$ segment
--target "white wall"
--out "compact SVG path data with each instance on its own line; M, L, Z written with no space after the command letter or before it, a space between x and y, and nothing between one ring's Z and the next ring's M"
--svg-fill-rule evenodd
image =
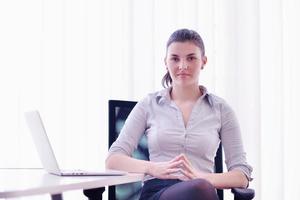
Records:
M254 168L253 176L254 180L250 186L256 190L256 199L296 199L300 195L297 182L300 177L297 167L300 163L297 152L298 133L299 93L299 68L298 49L300 45L298 15L300 4L297 0L228 1L182 0L57 0L51 1L41 0L13 0L0 2L0 152L1 161L0 167L41 167L24 121L23 112L30 109L40 109L45 125L59 161L62 167L71 167L75 166L93 168L103 165L107 149L107 99L123 99L138 100L150 92L161 89L160 81L165 72L163 61L166 41L171 33L178 28L191 28L197 30L202 36L206 45L208 63L200 78L201 82L212 92L226 99L236 112L241 124L248 161ZM80 192L67 193L65 198L82 198Z

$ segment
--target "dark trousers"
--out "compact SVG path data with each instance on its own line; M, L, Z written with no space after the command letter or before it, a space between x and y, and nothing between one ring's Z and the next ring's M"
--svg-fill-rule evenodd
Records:
M207 181L203 179L197 179L186 181L181 181L177 179L173 180L153 179L145 182L141 193L140 200L218 200L218 195L217 197L216 189Z

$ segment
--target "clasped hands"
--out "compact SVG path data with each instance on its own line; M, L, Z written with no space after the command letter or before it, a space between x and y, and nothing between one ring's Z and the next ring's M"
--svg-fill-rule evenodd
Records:
M150 168L149 166L148 174L160 179L179 179L184 181L199 178L205 178L205 173L195 169L192 165L191 163L184 154L180 154L173 159L167 162L152 162Z

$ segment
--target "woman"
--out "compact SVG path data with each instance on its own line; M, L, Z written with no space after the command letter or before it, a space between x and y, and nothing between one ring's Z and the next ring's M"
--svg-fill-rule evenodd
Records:
M243 148L239 126L233 111L223 99L208 93L205 87L198 85L199 75L207 61L204 45L202 39L198 33L192 30L181 29L174 32L170 37L167 43L165 62L167 72L162 81L163 85L168 87L164 90L150 94L138 103L132 111L126 121L120 135L110 148L106 164L107 168L123 170L130 172L146 173L146 176L140 200L165 200L169 199L176 200L185 199L194 200L213 200L218 199L216 192L217 188L247 187L251 177L252 168L246 162L245 153ZM146 134L148 142L150 161L138 160L130 157L142 134ZM220 141L224 148L228 172L218 174L214 173L214 158Z

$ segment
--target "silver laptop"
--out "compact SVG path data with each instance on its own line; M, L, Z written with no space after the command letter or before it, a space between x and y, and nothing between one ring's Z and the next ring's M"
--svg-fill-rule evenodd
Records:
M59 167L49 140L44 126L42 120L38 111L32 111L28 112L25 112L25 118L33 138L39 157L44 168L49 173L61 176L113 176L124 175L128 173L126 172L114 170L92 171L78 170L61 170Z

